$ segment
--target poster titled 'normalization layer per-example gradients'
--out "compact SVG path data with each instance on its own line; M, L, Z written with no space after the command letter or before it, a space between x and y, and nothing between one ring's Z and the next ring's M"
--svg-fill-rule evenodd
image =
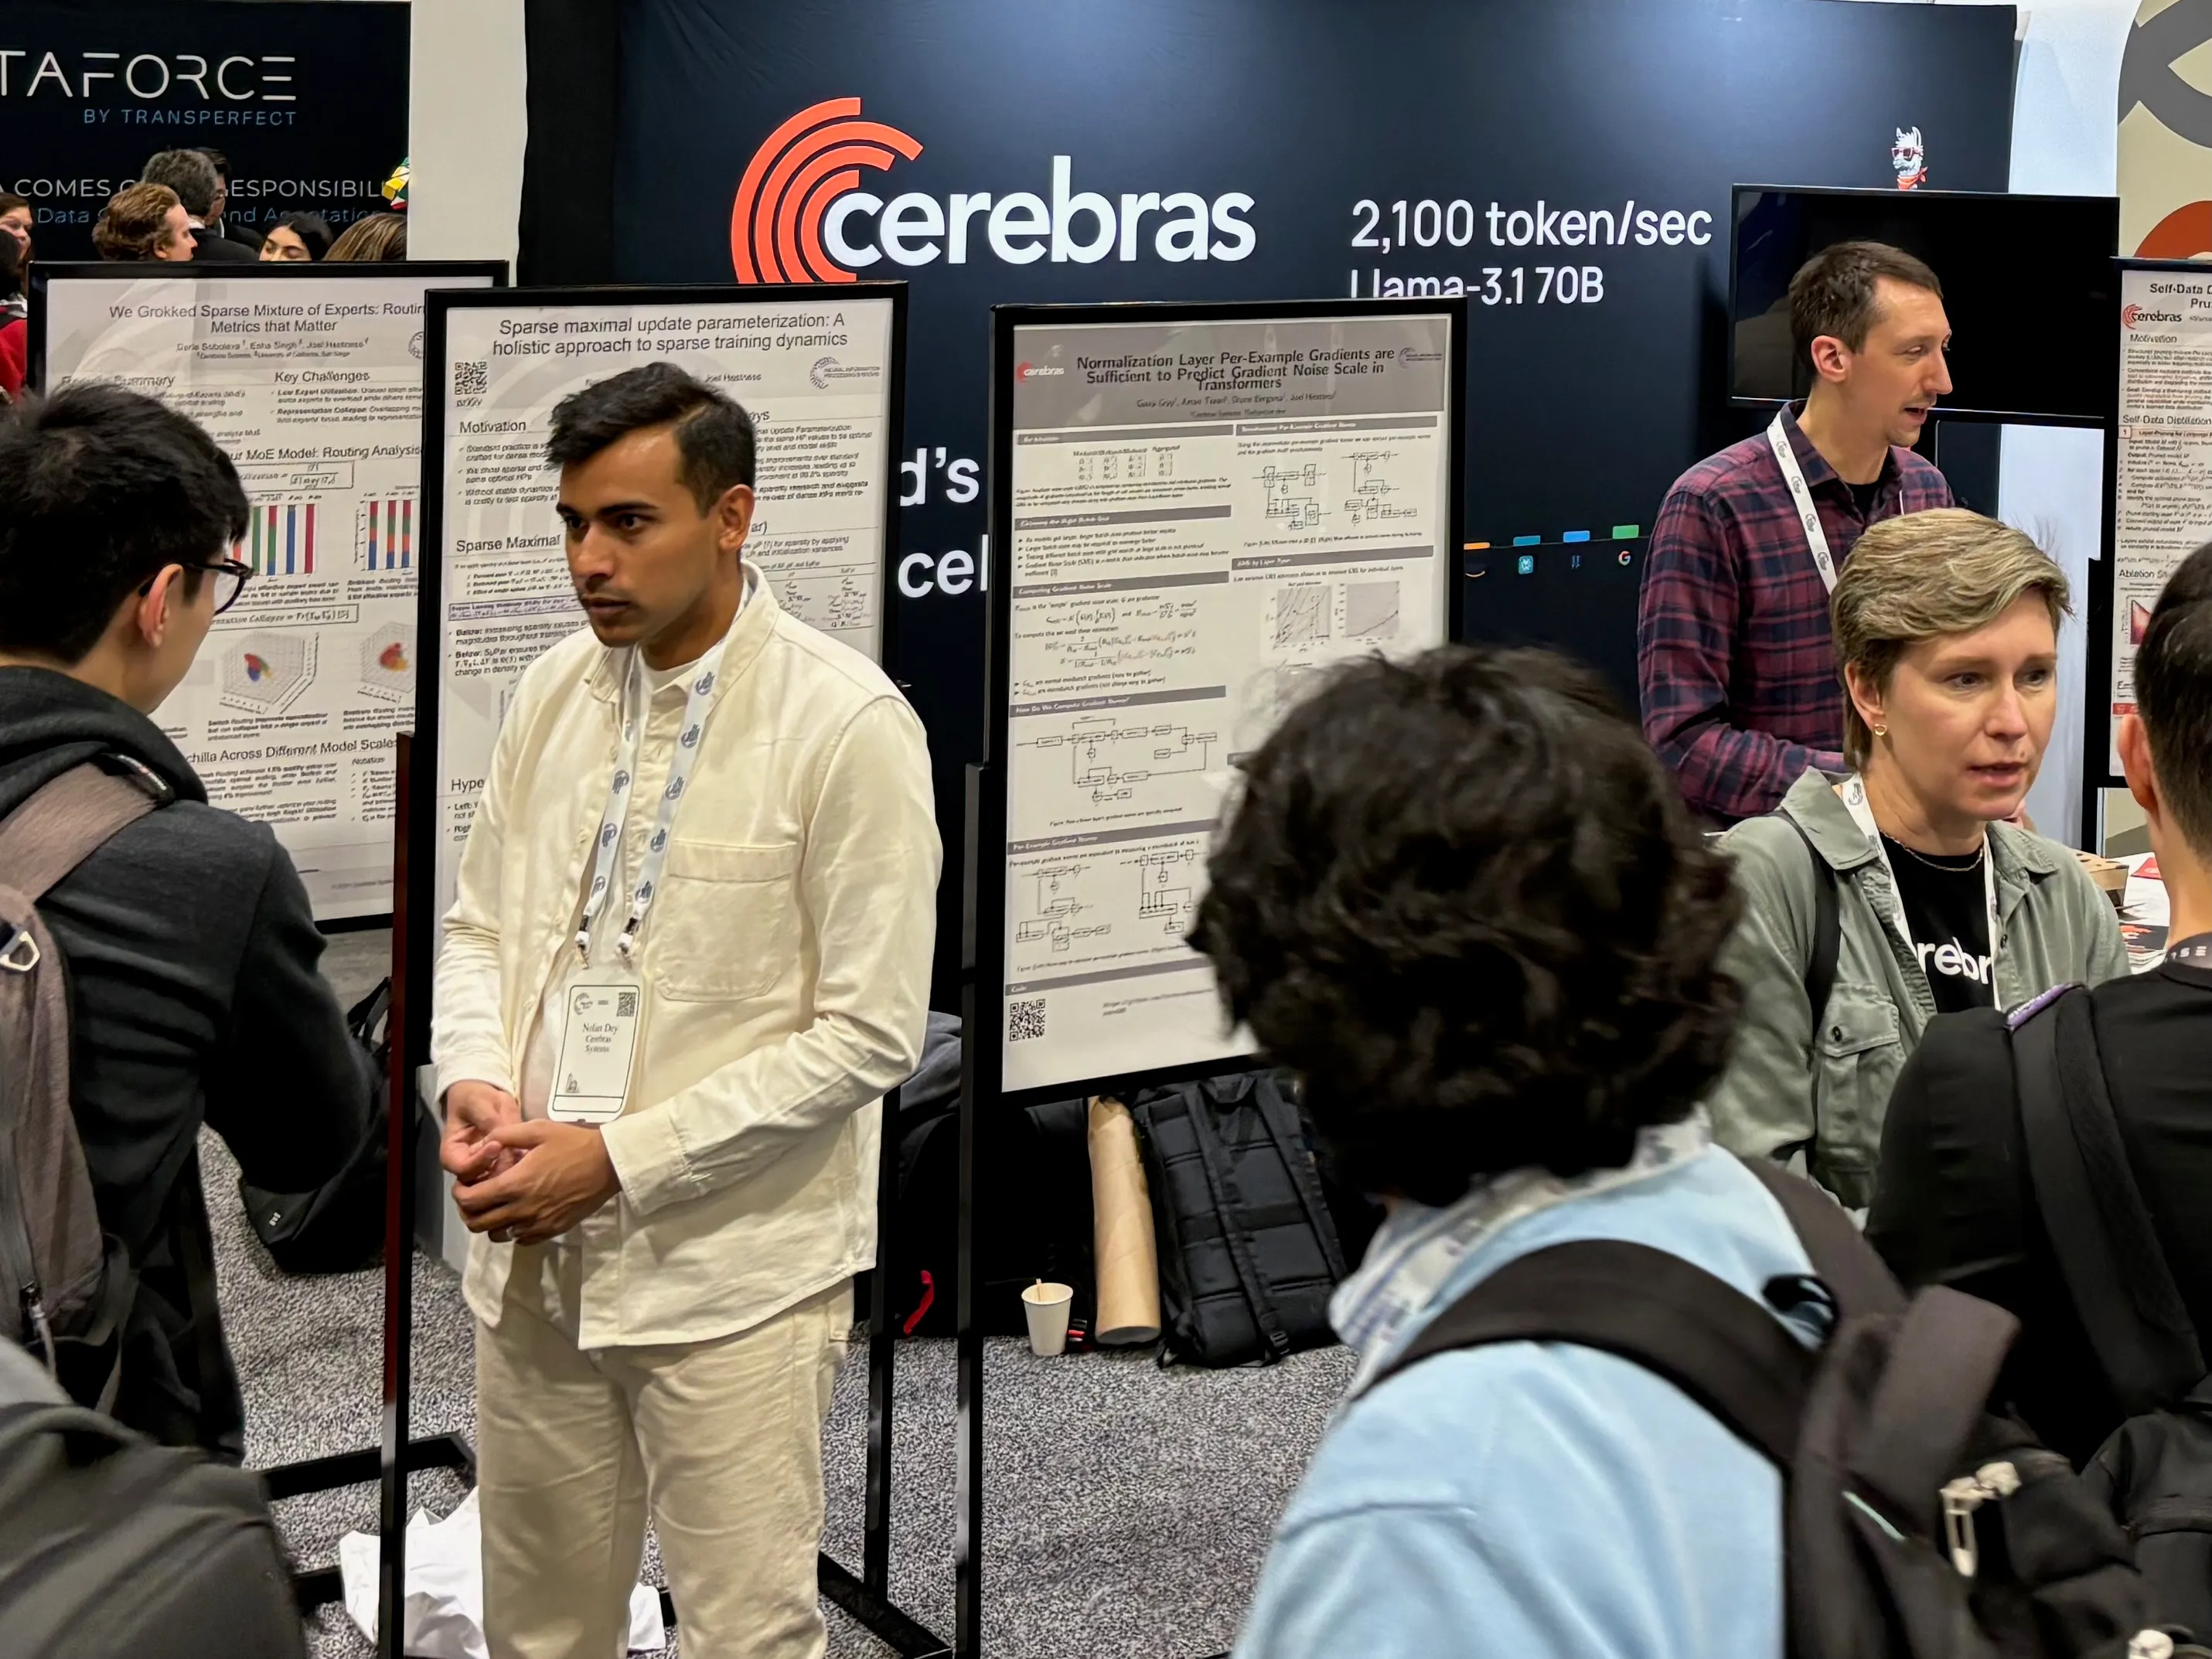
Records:
M753 417L757 435L757 512L744 551L787 611L873 659L881 657L883 570L890 492L894 301L886 296L830 295L801 302L738 295L696 302L603 297L459 305L446 313L441 544L437 912L450 906L461 848L487 774L500 724L524 670L551 645L585 624L566 564L556 475L544 460L556 405L586 386L649 362L669 362L736 398Z
M250 501L247 528L234 552L253 568L240 602L217 619L195 664L155 717L205 782L211 802L271 827L297 864L319 920L390 911L396 733L411 725L416 667L424 289L431 286L485 286L491 278L452 272L221 277L118 268L114 276L54 275L42 285L45 385L114 380L158 398L196 420L233 459Z
M1009 1091L1230 1058L1249 1045L1224 1026L1210 968L1185 945L1237 757L1256 748L1329 665L1364 653L1413 653L1447 639L1451 572L1450 318L1443 314L1025 327L1015 330L1008 697L1004 1085Z

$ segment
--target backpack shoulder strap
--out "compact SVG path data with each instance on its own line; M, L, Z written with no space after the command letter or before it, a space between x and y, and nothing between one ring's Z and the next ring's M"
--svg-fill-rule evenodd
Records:
M2075 986L2034 1000L2008 1019L2021 1127L2036 1206L2079 1319L2123 1409L2132 1416L2180 1397L2205 1374L2202 1350L2136 1182L2107 1091L2089 1000Z
M1826 1190L1765 1158L1751 1158L1740 1160L1779 1203L1819 1277L1826 1285L1843 1317L1901 1313L1907 1299L1888 1267L1864 1238L1850 1215Z
M139 783L88 761L49 781L0 820L0 878L33 903L120 830L161 805L161 798Z
M1813 1026L1817 1032L1832 992L1838 969L1841 939L1838 877L1802 825L1786 813L1779 814L1804 842L1811 863L1814 884L1814 917L1812 953L1805 969L1804 982Z
M1431 1322L1373 1378L1370 1388L1438 1353L1509 1341L1559 1341L1593 1347L1633 1363L1666 1379L1786 1472L1795 1457L1802 1410L1818 1358L1792 1335L1774 1313L1721 1279L1678 1256L1644 1245L1619 1241L1582 1241L1548 1247L1517 1259L1481 1281Z
M1250 1212L1228 1156L1220 1141L1212 1100L1201 1085L1188 1083L1174 1086L1183 1101L1222 1236L1261 1342L1261 1358L1271 1364L1291 1352L1291 1343L1273 1289L1262 1267L1249 1229Z
M1261 1122L1274 1144L1287 1176L1304 1212L1333 1280L1340 1281L1346 1276L1346 1266L1306 1136L1301 1114L1284 1094L1273 1072L1255 1078L1251 1098Z

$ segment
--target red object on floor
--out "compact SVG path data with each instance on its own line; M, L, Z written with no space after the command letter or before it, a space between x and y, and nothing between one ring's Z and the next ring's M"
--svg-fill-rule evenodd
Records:
M902 1324L902 1334L910 1336L933 1304L935 1297L935 1287L933 1275L927 1270L921 1270L919 1275L922 1283L923 1292L921 1300Z

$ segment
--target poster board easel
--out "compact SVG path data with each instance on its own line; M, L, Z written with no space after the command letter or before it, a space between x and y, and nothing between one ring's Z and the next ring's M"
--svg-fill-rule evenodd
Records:
M2101 853L2101 836L2095 834L2105 790L2126 787L2113 748L2123 708L2132 706L2131 669L2141 621L2179 560L2212 534L2212 500L2187 475L2212 463L2212 430L2191 412L2212 408L2212 270L2199 262L2117 258L2109 379L2114 414L2106 426L2102 556L2092 567L2087 597L2082 763L2082 839Z
M1144 890L1133 911L1090 888L1042 903L1028 927L1100 916L1170 933L1185 923L1236 753L1257 745L1316 666L1386 647L1395 655L1455 640L1461 632L1468 309L1464 299L994 307L991 386L986 761L967 771L959 1159L954 1653L975 1659L982 1653L983 1337L975 1239L981 1152L996 1116L1012 1107L1236 1071L1255 1059L1236 1036L1197 1053L1188 1037L1151 1064L1125 1044L1114 1062L1008 1083L1009 902L1025 850L1145 846L1148 878L1173 866L1194 878L1172 906ZM1009 781L1017 744L1069 754L1077 814L1085 796L1102 809L1092 824L1040 824ZM1237 629L1267 665L1239 684L1172 688L1139 679L1130 663L1171 664ZM1189 976L1203 962L1081 956L1067 933L1066 985ZM1017 448L1066 445L1024 517L1018 517ZM1146 706L1141 743L1124 715L1079 751L1073 720ZM1017 605L1033 608L1055 665L1042 670L1017 637ZM1055 553L1027 568L1024 535L1059 537ZM1021 406L1058 392L1058 413L1030 417ZM1089 360L1073 343L1096 331L1102 355ZM1165 782L1148 819L1136 796ZM1150 1027L1139 1011L1125 1033L1132 1043ZM1042 1031L1057 1012L1042 1006L1030 1017Z

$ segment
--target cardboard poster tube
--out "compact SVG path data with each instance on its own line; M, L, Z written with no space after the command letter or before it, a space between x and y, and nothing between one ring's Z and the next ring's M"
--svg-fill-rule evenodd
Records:
M1109 1097L1093 1097L1088 1103L1088 1137L1093 1186L1097 1304L1094 1341L1102 1346L1137 1346L1157 1340L1160 1334L1160 1301L1155 1237L1148 1187L1130 1114L1120 1101Z

